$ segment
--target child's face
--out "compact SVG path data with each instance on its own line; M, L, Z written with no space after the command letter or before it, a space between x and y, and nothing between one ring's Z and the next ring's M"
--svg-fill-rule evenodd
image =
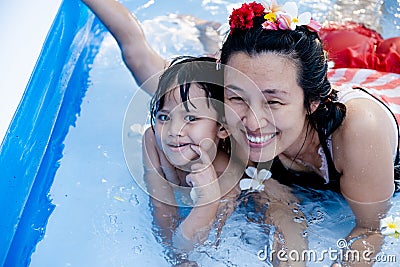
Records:
M192 84L189 90L189 96L190 102L187 104L189 111L187 111L182 103L179 89L172 89L165 97L164 104L157 113L154 127L157 144L162 151L164 152L170 163L176 166L185 166L193 160L199 158L196 152L191 149L191 145L198 146L201 144L202 151L207 152L215 151L211 146L217 146L220 138L226 138L225 133L217 123L217 112L208 101L206 97L203 89L199 88L197 84ZM201 143L204 139L209 141Z

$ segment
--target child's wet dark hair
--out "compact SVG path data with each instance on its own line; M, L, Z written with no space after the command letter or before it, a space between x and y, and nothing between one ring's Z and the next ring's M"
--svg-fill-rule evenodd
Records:
M174 88L179 88L181 101L187 111L189 110L189 103L193 108L197 108L190 102L189 93L192 84L195 84L204 90L205 96L208 100L208 105L212 105L217 112L217 122L220 124L224 116L224 108L223 103L224 99L223 76L223 72L216 69L216 59L211 57L199 57L184 56L174 59L170 65L160 77L157 90L151 101L150 107L151 125L154 126L157 112L163 108L165 99L171 92Z
M191 103L189 96L189 92L192 84L196 84L203 90L208 101L207 103L210 107L210 103L217 113L216 123L220 125L224 122L224 96L223 75L223 71L218 69L216 59L211 57L199 57L183 56L174 59L170 65L160 77L157 90L152 99L150 105L150 118L152 127L154 132L154 126L157 113L163 108L165 102L165 98L170 94L172 90L179 87L181 101L187 111L189 111L189 103L193 108L197 108ZM229 138L219 141L218 148L223 150L229 154L231 150L231 146Z

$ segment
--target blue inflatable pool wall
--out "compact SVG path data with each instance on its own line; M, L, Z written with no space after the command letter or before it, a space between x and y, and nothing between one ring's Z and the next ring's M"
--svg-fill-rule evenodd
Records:
M1 212L0 227L0 266L28 266L33 252L37 244L43 237L48 219L54 208L48 194L58 167L58 162L62 156L63 142L70 126L74 124L87 88L88 69L102 39L102 35L94 36L93 32L101 25L81 2L77 0L64 0L62 3L44 44L40 55L23 96L0 148L0 166L1 170L0 189L0 208Z

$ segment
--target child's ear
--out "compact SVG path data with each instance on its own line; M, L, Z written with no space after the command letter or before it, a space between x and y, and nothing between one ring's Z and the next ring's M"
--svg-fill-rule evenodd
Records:
M224 128L226 127L220 126L219 127L217 134L218 138L223 139L227 138L229 135L228 131Z

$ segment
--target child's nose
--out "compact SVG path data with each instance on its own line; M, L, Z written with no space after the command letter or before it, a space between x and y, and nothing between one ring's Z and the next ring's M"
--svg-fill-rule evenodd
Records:
M182 136L183 134L184 123L179 122L175 121L171 121L168 128L168 134L171 136Z

